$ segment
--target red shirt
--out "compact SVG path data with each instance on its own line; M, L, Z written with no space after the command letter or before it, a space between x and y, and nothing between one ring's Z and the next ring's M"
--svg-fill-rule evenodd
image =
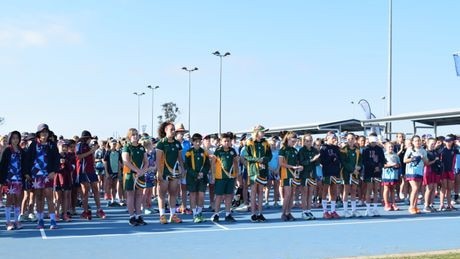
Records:
M76 166L77 174L82 173L80 172L87 173L95 173L95 162L94 153L91 154L83 158L78 158L78 155L86 153L90 151L91 149L87 143L85 142L78 142L76 148L76 153L77 157L76 158Z

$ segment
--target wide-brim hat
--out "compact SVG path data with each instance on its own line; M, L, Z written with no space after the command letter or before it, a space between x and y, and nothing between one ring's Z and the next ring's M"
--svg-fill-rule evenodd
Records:
M83 130L81 134L80 139L93 139L93 137L89 131L85 130Z
M253 130L255 132L266 132L270 129L263 127L265 126L259 125L258 125L254 127Z
M181 123L179 123L175 125L175 132L181 132L185 133L189 132L189 131L185 129L184 125Z
M37 128L36 135L37 135L41 132L45 130L50 131L49 128L50 127L46 124L44 123L40 123L42 124L39 124Z

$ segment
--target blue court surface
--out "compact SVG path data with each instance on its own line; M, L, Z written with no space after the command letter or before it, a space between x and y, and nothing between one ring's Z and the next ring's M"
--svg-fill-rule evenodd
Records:
M300 219L300 210L295 210L293 215L298 219L293 222L281 222L279 209L266 209L264 214L268 220L264 223L250 223L250 213L233 213L238 223L214 223L209 220L199 224L192 223L192 215L182 215L184 222L180 224L159 225L158 214L148 215L144 217L149 225L133 227L128 225L128 215L124 208L104 208L108 216L105 220L94 218L90 221L75 218L69 223L59 222L59 230L37 230L34 223L24 223L24 229L6 232L4 225L4 209L0 209L0 236L1 258L80 258L84 257L109 258L131 258L136 255L145 258L217 258L221 259L232 258L267 258L282 259L307 258L333 258L408 253L458 249L460 245L458 236L460 228L460 211L425 214L413 216L408 214L406 207L401 205L399 212L385 212L380 208L381 217L327 220L323 219L308 221ZM321 210L317 209L312 212L316 217L321 217ZM213 214L209 212L204 214L209 218ZM364 208L360 208L360 212L364 215ZM49 228L49 220L44 221Z

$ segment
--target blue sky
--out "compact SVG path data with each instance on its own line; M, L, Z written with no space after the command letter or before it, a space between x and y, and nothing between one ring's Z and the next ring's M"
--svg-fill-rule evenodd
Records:
M46 122L58 134L71 137L86 129L99 136L125 135L129 127L137 127L137 98L132 92L146 92L141 99L141 125L145 124L150 133L152 96L146 85L160 85L155 92L155 117L159 115L161 103L174 101L182 111L177 121L188 125L188 73L180 69L184 66L200 68L192 74L191 132L209 133L217 132L219 99L219 58L211 54L216 50L232 53L223 60L222 103L222 131L241 131L262 123L268 127L348 119L352 117L364 118L361 108L350 103L364 98L370 102L374 114L379 118L387 111L382 97L387 94L388 39L388 0L358 1L309 1L113 1L5 1L0 4L0 86L2 90L0 116L6 120L0 127L1 134L13 130L34 131L39 123ZM452 54L460 50L459 18L460 1L393 0L393 114L453 108L458 108L460 78L456 76ZM409 124L394 124L394 130L410 131Z

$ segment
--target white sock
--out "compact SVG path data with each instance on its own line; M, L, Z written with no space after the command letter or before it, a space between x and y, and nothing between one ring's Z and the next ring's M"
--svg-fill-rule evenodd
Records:
M203 207L197 207L197 211L198 215L200 213L202 213L202 211Z
M11 219L11 207L7 206L5 209L5 211L6 223L10 223Z
M50 220L56 220L55 215L55 213L50 213Z
M323 212L327 212L327 201L326 200L322 200L322 204Z
M376 209L377 209L378 203L373 203L373 208Z
M356 211L356 201L351 201L351 205L352 211Z
M370 203L366 203L366 209L369 210L370 210L370 206L371 204Z
M331 212L335 212L336 210L336 201L331 201Z
M192 211L193 212L193 216L196 216L197 214L197 209L195 208L193 208Z
M165 210L166 209L163 208L159 209L159 213L161 217L162 216L165 214Z
M343 204L344 211L348 211L348 201L344 201Z

